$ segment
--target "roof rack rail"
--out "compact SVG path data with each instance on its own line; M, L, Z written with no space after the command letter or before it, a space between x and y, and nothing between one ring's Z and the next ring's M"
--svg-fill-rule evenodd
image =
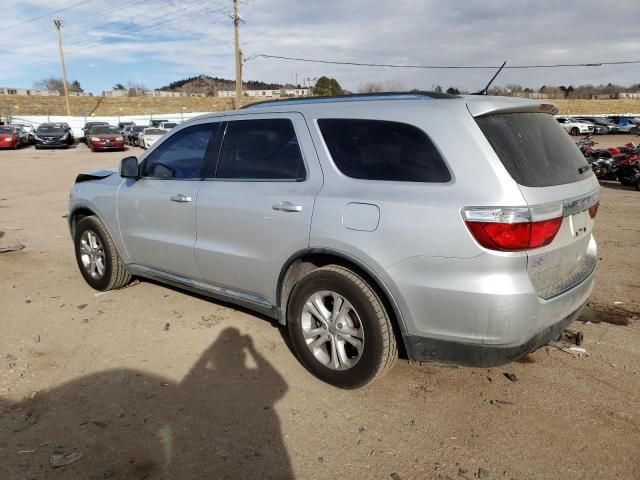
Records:
M439 92L421 91L417 91L405 92L384 92L340 95L322 96L314 96L268 100L245 105L240 109L245 109L263 105L293 103L323 103L333 101L352 101L361 99L366 100L384 99L395 98L411 98L422 97L434 99L447 99L460 98L460 95L453 95Z

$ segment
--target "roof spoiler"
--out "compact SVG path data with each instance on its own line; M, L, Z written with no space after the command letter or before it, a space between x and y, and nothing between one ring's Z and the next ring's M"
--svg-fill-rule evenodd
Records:
M559 109L556 105L548 103L541 103L528 99L509 97L496 97L476 98L468 97L467 107L472 116L476 117L493 114L518 113L546 113L552 115L558 114Z

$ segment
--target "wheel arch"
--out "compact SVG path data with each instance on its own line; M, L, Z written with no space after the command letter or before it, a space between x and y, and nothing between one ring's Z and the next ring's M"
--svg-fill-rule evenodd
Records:
M379 296L390 316L398 346L403 347L403 336L406 332L403 316L395 299L387 285L373 269L357 258L347 253L338 250L326 248L309 248L297 252L289 258L282 268L278 280L277 288L276 313L278 322L282 325L287 325L287 307L291 292L299 280L303 278L307 273L325 265L336 264L349 268L367 281Z
M98 216L96 212L90 208L84 205L74 208L69 214L69 226L71 231L71 235L74 236L77 225L82 219L88 216Z

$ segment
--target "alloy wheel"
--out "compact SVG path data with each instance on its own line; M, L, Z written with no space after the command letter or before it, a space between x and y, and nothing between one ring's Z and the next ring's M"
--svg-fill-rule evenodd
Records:
M364 330L358 314L352 305L341 295L332 291L320 291L312 294L306 301L302 311L302 330L307 346L318 361L332 370L346 370L352 367L358 362L362 355L364 344Z
M80 255L82 264L84 269L92 278L97 280L102 278L104 276L106 268L106 258L103 246L99 238L96 233L90 230L87 230L82 233L80 240Z

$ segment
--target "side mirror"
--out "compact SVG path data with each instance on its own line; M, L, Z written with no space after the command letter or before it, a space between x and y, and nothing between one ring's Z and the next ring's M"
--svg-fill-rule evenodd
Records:
M124 178L131 178L138 179L140 175L138 162L136 156L131 156L125 158L121 160L120 169L120 176Z

